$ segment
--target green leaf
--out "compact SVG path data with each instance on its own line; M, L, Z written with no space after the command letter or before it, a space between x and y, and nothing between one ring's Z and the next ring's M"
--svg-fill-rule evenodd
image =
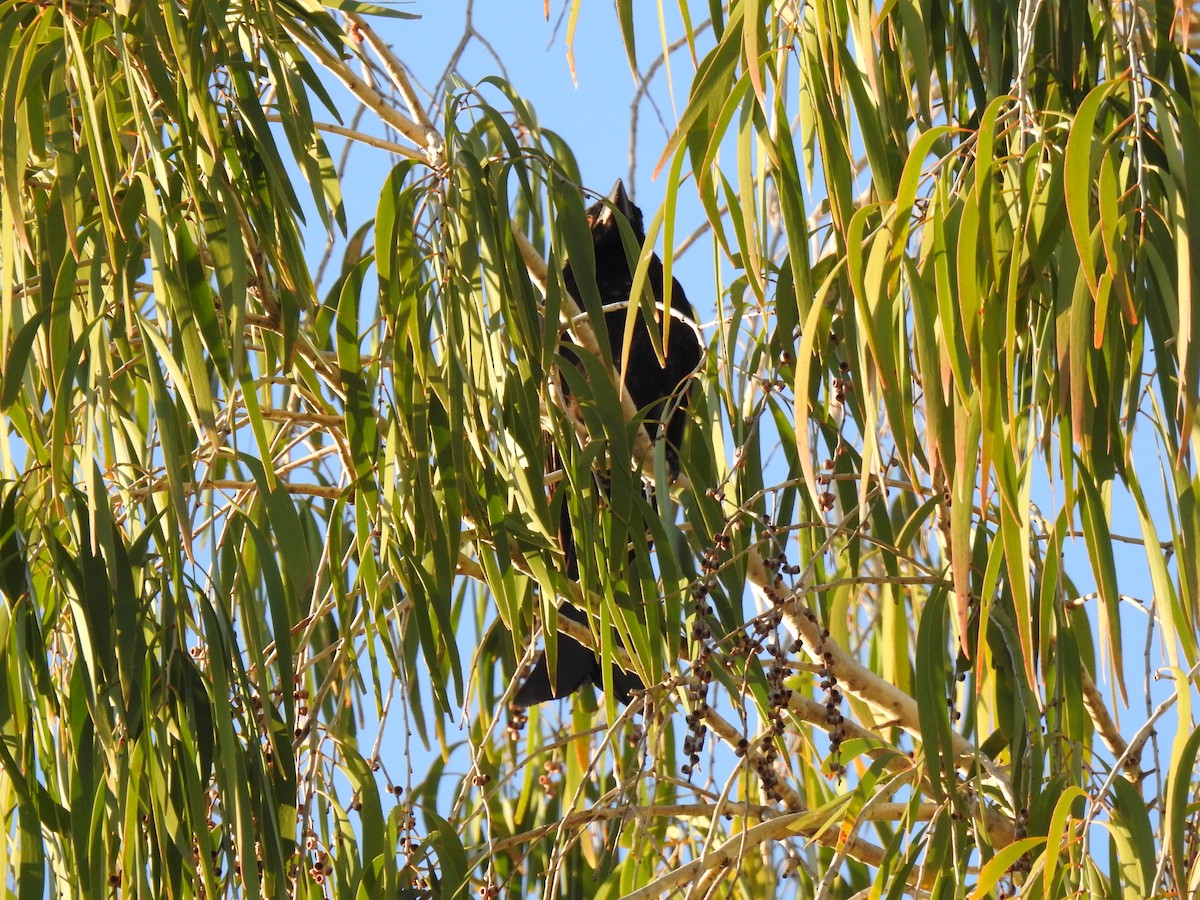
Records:
M1092 227L1089 214L1092 183L1092 146L1096 121L1101 105L1113 89L1113 82L1107 82L1092 89L1076 111L1066 143L1064 189L1069 222L1084 276L1093 297L1098 294L1098 279L1091 238Z
M969 896L973 900L977 900L989 896L1001 879L1021 857L1044 845L1046 841L1046 837L1034 836L1015 841L997 852L981 869L974 889Z
M1055 805L1047 835L1047 844L1042 856L1044 863L1043 883L1045 896L1052 896L1056 889L1056 876L1061 856L1075 839L1070 829L1071 809L1081 800L1086 798L1087 794L1078 786L1070 785L1063 791Z
M1154 836L1143 799L1136 788L1121 777L1113 781L1113 816L1109 829L1115 845L1120 868L1118 873L1114 872L1114 878L1122 887L1124 896L1130 900L1149 897L1153 894L1154 870L1156 851Z
M1083 533L1098 590L1104 618L1101 631L1112 654L1110 671L1120 691L1124 702L1128 702L1124 680L1123 645L1120 612L1120 599L1112 539L1108 524L1109 520L1108 506L1102 499L1097 485L1093 481L1082 459L1078 471L1080 492L1078 496Z
M422 18L420 14L407 12L398 9L393 5L388 6L354 0L320 0L322 6L362 16L389 18L414 19Z
M429 840L437 851L441 870L441 895L449 900L469 896L470 888L468 881L471 869L461 840L454 826L433 812L426 810L426 817L433 822L436 830L430 833Z
M621 31L622 41L625 48L628 61L631 71L635 76L635 80L639 77L636 56L636 39L633 15L633 0L616 0L615 6Z
M934 797L940 800L954 795L957 787L955 756L947 707L947 690L950 683L945 663L947 646L946 617L947 605L945 591L936 586L931 592L921 613L916 646L916 659L923 661L915 669L915 684L921 735L927 768Z
M1183 739L1184 729L1180 730L1172 747L1169 766L1167 771L1166 804L1163 818L1164 840L1169 857L1175 885L1188 885L1193 877L1194 860L1190 860L1185 852L1185 843L1189 822L1194 817L1195 787L1194 775L1200 746L1200 728L1193 728L1187 737ZM1187 681L1185 674L1177 670L1173 673L1179 683ZM1190 723L1191 717L1180 708L1180 721ZM1180 697L1182 702L1191 688L1186 685Z
M25 377L31 349L39 331L50 316L52 306L46 305L38 309L22 326L8 352L0 392L0 410L7 411L16 401L21 390L22 382Z

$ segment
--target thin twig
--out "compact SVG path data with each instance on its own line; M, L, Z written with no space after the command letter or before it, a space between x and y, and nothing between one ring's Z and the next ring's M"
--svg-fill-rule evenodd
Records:
M202 482L190 482L180 485L184 495L193 495L208 490L224 490L242 492L253 492L260 488L260 482L222 479L214 479ZM348 488L330 486L281 482L279 486L288 494L319 497L334 500L345 497ZM170 482L163 476L147 487L141 488L129 489L130 496L139 500L144 499L153 494L168 490Z
M1162 701L1129 742L1125 751L1115 760L1107 777L1100 789L1092 794L1087 813L1080 827L1080 832L1085 835L1089 834L1090 826L1112 788L1114 783L1126 770L1128 759L1139 752L1153 732L1155 724L1174 706L1178 699L1178 690ZM1185 680L1190 687L1192 680L1200 669L1199 661L1186 674Z
M405 158L423 162L427 160L425 155L407 146L368 134L350 127L319 121L313 121L313 126L320 131L340 136L352 141L389 152ZM281 122L282 118L275 114L266 114L266 120L273 122Z

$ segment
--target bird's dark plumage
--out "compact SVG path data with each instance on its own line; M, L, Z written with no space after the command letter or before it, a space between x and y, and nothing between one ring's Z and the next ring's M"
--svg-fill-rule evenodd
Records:
M636 317L624 382L635 405L646 412L643 423L652 441L665 429L668 462L673 472L677 470L678 453L686 424L687 380L701 362L702 351L695 331L686 323L675 319L671 324L662 365L659 361L643 314ZM640 244L645 241L642 213L628 197L619 180L607 201L594 204L588 210L595 255L596 286L603 306L638 301L630 298L633 276L620 234L616 213L624 216ZM570 695L589 681L599 686L604 678L597 654L565 634L558 635L556 677L552 688L545 656L541 654L533 671L514 697L514 702L523 707ZM609 344L619 372L627 315L625 305L605 313ZM579 580L573 530L565 502L560 521L560 538L569 577ZM654 326L662 344L663 265L656 253L649 263L648 282L660 313ZM628 704L631 690L644 688L638 676L613 666L613 683L616 699ZM679 282L673 278L669 304L672 310L690 318L694 314ZM563 272L565 286L578 305L583 306L574 272L569 262ZM567 603L559 609L572 620L586 624L586 614ZM575 353L564 346L563 355L572 360Z

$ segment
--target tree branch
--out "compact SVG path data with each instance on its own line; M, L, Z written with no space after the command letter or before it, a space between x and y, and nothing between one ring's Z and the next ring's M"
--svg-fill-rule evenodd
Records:
M826 666L836 678L840 691L863 702L918 739L922 738L916 700L863 665L827 635L804 603L804 588L790 589L784 587L782 577L769 572L758 550L751 547L747 579L753 590L768 607L780 608L790 629L801 638L805 651L811 659ZM979 764L994 778L1014 810L1016 805L1008 778L991 760L957 732L950 731L956 768L968 770Z
M807 811L781 815L734 835L718 847L706 853L701 857L666 874L640 889L625 895L624 900L648 900L666 895L683 884L695 881L706 872L722 868L736 866L746 852L769 842L786 840L795 837L804 837L828 847L838 847L843 839L842 832L824 828L824 817ZM883 848L856 837L846 841L847 853L865 864L876 867L881 866L887 857ZM921 888L932 887L933 872L921 877ZM909 874L910 885L917 885L917 876Z
M424 149L426 162L434 167L440 165L443 145L430 146L427 130L397 111L390 102L346 65L345 61L337 57L310 35L289 19L282 19L284 26L288 28L289 35L313 54L321 65L337 78L357 100L419 147Z

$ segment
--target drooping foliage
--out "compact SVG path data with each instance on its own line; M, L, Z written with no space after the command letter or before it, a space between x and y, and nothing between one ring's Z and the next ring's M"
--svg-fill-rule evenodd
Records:
M1200 144L1191 12L1168 3L720 2L616 6L629 64L640 77L671 69L679 116L656 157L667 200L645 222L670 274L686 265L709 353L696 374L678 480L619 383L627 352L605 339L584 207L609 185L583 185L571 149L507 81L444 79L424 107L404 66L408 14L352 2L2 3L0 9L0 487L0 854L9 890L22 898L99 890L122 896L465 896L466 892L591 896L1003 896L1186 896L1200 888L1196 792L1200 511L1196 456L1200 247ZM553 656L561 628L640 676L648 691L623 708L603 692L522 713L507 704L539 640ZM387 171L372 222L347 221L338 149L348 141L357 165ZM580 580L567 578L556 536L564 502L576 530ZM643 253L627 315L654 319ZM338 272L326 278L314 226L337 238ZM708 225L690 239L681 212L694 197ZM682 251L706 244L714 263L702 276ZM590 613L587 628L556 614L562 600ZM560 271L569 258L583 305L567 294ZM584 41L571 0L567 41Z

